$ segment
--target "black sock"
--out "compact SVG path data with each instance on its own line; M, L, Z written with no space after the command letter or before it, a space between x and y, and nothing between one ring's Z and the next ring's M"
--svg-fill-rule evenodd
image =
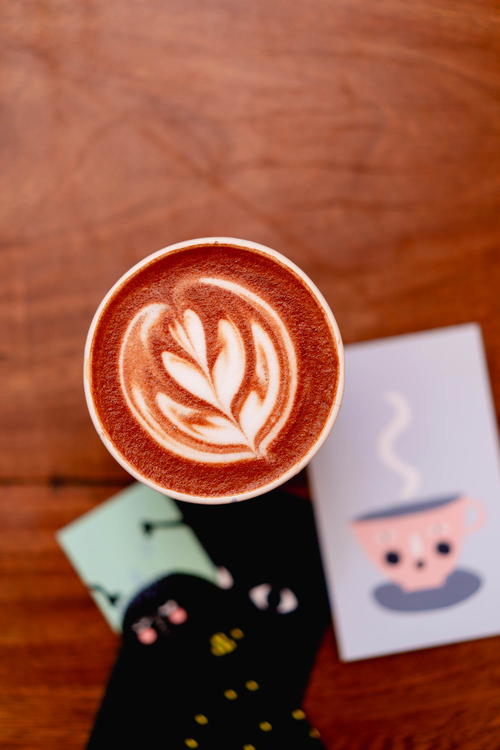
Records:
M309 725L301 706L310 669L329 615L321 565L310 502L278 491L250 501L221 506L206 506L178 503L186 523L191 526L221 572L220 587L193 575L169 575L141 592L129 605L124 618L123 641L87 748L119 747L121 743L137 743L140 748L150 741L168 748L212 748L218 750L321 747L316 730ZM163 529L152 526L148 532L161 534Z

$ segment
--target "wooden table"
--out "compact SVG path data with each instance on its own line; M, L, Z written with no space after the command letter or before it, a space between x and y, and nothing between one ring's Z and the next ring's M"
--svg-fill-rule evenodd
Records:
M18 0L1 5L2 149L0 279L1 340L0 533L0 746L7 748L81 748L85 740L118 644L53 539L55 531L126 484L128 479L101 445L91 426L82 397L81 370L84 336L97 302L115 279L142 256L179 239L220 234L255 239L285 252L318 283L334 309L346 343L472 320L482 325L496 402L500 405L500 209L500 124L499 15L494 0L305 0L203 1L199 0ZM500 639L494 639L346 665L339 663L330 631L319 653L306 706L331 750L497 750L500 746Z

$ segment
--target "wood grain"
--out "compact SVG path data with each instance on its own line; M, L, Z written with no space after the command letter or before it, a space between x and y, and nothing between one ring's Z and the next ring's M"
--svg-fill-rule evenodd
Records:
M500 403L500 138L499 13L495 0L381 0L374 4L358 0L256 1L246 4L222 0L77 1L17 0L0 8L1 159L0 242L0 482L4 485L0 522L2 575L1 684L7 698L1 710L0 747L81 747L113 653L114 640L54 543L53 531L109 494L127 479L94 435L82 400L81 361L86 330L100 297L124 270L146 254L179 239L218 234L247 237L279 249L301 265L319 285L333 307L347 342L474 320L482 325L497 408ZM329 634L319 657L308 706L332 749L496 750L500 748L498 642L493 640L351 665L339 665Z
M0 702L0 748L83 748L117 647L116 637L99 613L56 541L55 533L59 528L93 507L119 487L80 488L66 487L57 489L41 486L3 488L0 505L0 568L2 572L0 591L0 681L2 698Z

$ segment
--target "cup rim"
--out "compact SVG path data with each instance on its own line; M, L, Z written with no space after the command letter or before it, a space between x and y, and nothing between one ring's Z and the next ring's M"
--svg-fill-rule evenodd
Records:
M94 314L87 334L84 351L83 374L84 391L87 407L96 432L107 449L115 459L130 475L143 484L163 494L179 500L206 505L212 504L217 505L245 500L262 495L280 486L297 474L306 466L322 445L330 432L337 417L344 393L344 348L338 324L325 298L316 285L299 266L281 253L265 245L245 239L221 236L190 239L171 244L146 256L122 274L103 297ZM274 480L257 488L229 496L203 496L179 492L162 486L144 476L127 462L122 454L110 439L99 419L92 395L91 382L92 378L91 365L92 346L95 332L102 314L113 297L128 280L146 266L174 251L201 246L210 246L217 247L218 245L231 246L257 251L276 261L298 275L320 306L330 327L336 345L338 360L338 372L336 393L331 406L330 412L315 442L307 453L300 461Z
M465 493L456 491L455 493L447 493L446 495L414 501L406 503L398 503L397 505L389 506L385 509L379 509L365 513L354 518L351 524L366 523L394 519L440 509L452 503L465 498Z

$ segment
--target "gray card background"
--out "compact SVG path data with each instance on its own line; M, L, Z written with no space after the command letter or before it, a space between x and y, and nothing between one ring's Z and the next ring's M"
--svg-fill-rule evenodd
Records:
M350 346L346 349L346 385L344 402L333 431L309 468L339 650L342 659L350 660L464 640L500 633L500 473L496 427L479 326L471 324ZM403 613L383 609L372 597L372 590L385 579L364 554L349 527L349 522L362 513L396 504L400 500L401 478L382 464L377 455L375 440L394 413L382 394L396 390L408 399L412 412L412 422L394 445L398 455L420 472L421 480L416 497L424 499L462 491L483 501L486 507L486 522L480 530L465 538L459 566L479 573L483 580L481 589L468 599L445 609L415 613Z

